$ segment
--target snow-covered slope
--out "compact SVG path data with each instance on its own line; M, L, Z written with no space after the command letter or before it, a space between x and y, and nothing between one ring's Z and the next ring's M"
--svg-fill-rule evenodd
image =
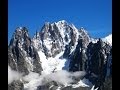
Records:
M112 34L109 35L104 38L102 38L103 41L111 45L112 47Z
M54 57L47 58L43 52L39 51L38 52L38 53L41 59L40 59L43 70L42 73L46 74L50 74L52 72L59 71L57 70L62 70L62 69L65 65L66 59L60 59L61 55L62 56L64 52L59 53L59 54L55 56L57 57L52 58Z

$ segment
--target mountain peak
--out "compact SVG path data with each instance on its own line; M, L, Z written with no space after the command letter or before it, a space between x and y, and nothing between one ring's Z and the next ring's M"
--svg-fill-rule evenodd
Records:
M57 22L63 23L66 23L68 21L64 20L61 20Z
M54 23L56 24L60 24L64 25L68 23L66 20L61 20L57 22Z
M21 38L28 37L28 29L25 27L17 27L13 35L13 38L16 39Z
M28 32L28 29L25 27L17 27L15 31L16 32L20 31L24 32Z
M112 34L110 34L104 38L102 38L103 41L111 45L112 47Z
M11 45L15 46L17 41L20 41L18 42L26 40L26 38L29 38L28 29L25 27L18 27L15 29L15 33L14 31L12 38L10 42L10 46Z

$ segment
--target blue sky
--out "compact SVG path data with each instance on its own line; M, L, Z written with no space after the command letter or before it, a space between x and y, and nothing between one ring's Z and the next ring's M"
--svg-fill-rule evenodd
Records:
M98 37L104 37L109 34L112 33L112 0L8 0L8 39L9 41L11 37L17 26L26 26L29 30L30 37L31 36L33 36L36 30L40 31L40 29L46 21L47 22L56 22L63 19L70 23L72 23L79 29L80 27L84 27L89 33L92 37L100 38Z

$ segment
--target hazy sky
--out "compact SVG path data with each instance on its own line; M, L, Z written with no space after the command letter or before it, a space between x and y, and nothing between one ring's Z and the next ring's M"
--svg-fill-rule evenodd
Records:
M109 34L112 33L112 0L8 0L8 40L10 39L17 26L26 26L29 30L30 37L31 35L32 37L37 29L39 31L45 22L56 22L63 19L70 23L72 23L79 29L80 27L84 27L89 33L92 36L97 38L102 37L104 37Z

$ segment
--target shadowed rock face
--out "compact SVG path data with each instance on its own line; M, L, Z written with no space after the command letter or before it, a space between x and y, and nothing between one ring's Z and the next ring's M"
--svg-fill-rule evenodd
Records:
M69 71L74 71L72 72L79 71L86 71L87 73L87 75L85 77L87 78L97 87L104 87L104 82L106 83L105 79L109 80L109 77L113 76L112 75L112 62L111 64L112 60L112 51L111 53L112 48L111 46L105 43L100 39L99 40L97 43L94 43L90 42L86 49L84 46L83 41L81 38L78 42L78 43L75 50L70 56L70 60ZM99 90L103 90L104 89L100 88ZM67 49L68 51L70 50L68 49Z
M88 70L89 74L88 76L90 81L96 84L96 87L104 86L103 83L104 83L106 78L112 75L110 74L112 73L110 73L112 69L111 70L112 62L111 64L112 60L112 59L108 57L112 57L111 54L111 50L112 48L108 45L102 42L103 41L99 39L99 40L96 44L92 45L92 44L89 46L88 45L88 49L89 53L87 54L91 54L90 56L92 57L88 57L88 67L89 65ZM108 70L110 70L109 74L108 71ZM93 46L91 48L91 45ZM102 90L104 89L99 89Z
M83 40L81 39L79 40L74 53L72 54L71 58L70 67L69 65L70 69L69 70L74 72L75 71L85 71L86 69L86 62L87 58L85 53L86 52L82 51L86 49L83 47L84 43L83 45Z
M24 86L22 82L18 80L17 81L13 81L12 83L8 85L8 90L24 90Z
M90 90L90 88L88 87L81 87L73 88L70 86L68 86L60 90Z
M108 79L107 77L104 83L104 87L102 87L103 89L101 90L112 90L112 77L109 77Z
M24 75L28 74L31 70L32 71L36 72L40 74L42 70L41 64L40 63L40 59L36 50L32 44L31 42L31 38L29 37L27 28L23 27L20 27L16 29L15 33L14 33L12 38L10 42L10 45L8 47L8 64L12 69L22 73L24 73ZM32 63L33 67L31 65ZM25 58L28 57L30 58Z

